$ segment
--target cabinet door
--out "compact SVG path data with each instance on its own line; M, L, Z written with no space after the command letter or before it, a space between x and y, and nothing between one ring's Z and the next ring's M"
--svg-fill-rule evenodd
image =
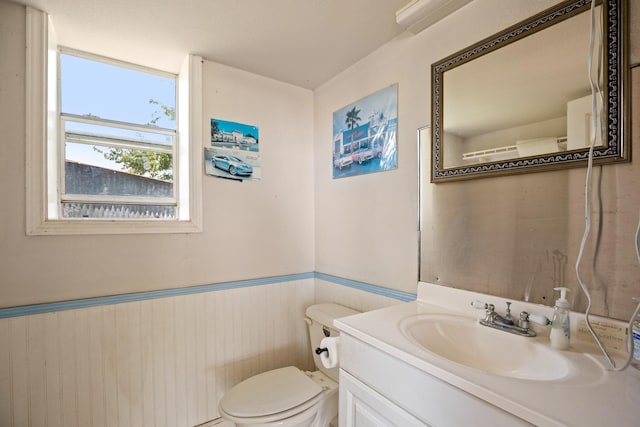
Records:
M426 425L398 406L344 371L340 369L340 398L339 423L341 427L387 427L391 426L414 427L422 427Z

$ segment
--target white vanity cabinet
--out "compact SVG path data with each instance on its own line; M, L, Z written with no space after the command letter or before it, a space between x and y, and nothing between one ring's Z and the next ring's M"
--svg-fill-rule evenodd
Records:
M340 349L340 427L369 427L396 426L400 427L425 426L447 427L452 426L488 426L497 427L530 426L527 422L481 400L404 362L397 358L343 332L341 336Z
M482 326L472 320L481 314L468 302L479 300L505 307L506 299L420 282L416 301L402 303L334 320L334 327L340 331L339 361L340 365L340 427L398 426L473 427L506 427L534 425L539 427L596 426L638 426L638 403L640 399L640 371L632 369L617 373L607 369L608 363L595 343L574 338L570 350L559 352L548 348L548 331L540 329L536 338L526 338ZM548 316L552 315L552 308L524 302L514 302L513 310ZM577 325L584 317L573 312L572 325ZM623 322L615 323L610 319L599 319L624 330Z
M371 427L394 426L419 427L425 426L422 422L392 402L345 371L340 369L340 426L357 427Z

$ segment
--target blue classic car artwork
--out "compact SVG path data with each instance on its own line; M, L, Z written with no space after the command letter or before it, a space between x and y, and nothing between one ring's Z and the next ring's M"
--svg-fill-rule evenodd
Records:
M232 175L243 175L248 176L253 173L253 166L233 156L225 154L219 154L212 157L211 161L214 167L226 171Z

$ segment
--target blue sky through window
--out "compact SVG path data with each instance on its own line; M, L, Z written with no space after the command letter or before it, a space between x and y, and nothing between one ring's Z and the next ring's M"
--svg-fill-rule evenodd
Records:
M175 79L62 53L60 57L61 99L61 112L69 114L97 116L106 119L143 125L151 122L156 114L160 117L156 124L161 128L175 129L176 123L161 113L161 104L175 109L176 97ZM66 157L69 160L120 170L121 166L107 160L88 145L73 144L68 146ZM150 103L150 99L157 101L160 105ZM74 128L79 129L82 125L75 124Z

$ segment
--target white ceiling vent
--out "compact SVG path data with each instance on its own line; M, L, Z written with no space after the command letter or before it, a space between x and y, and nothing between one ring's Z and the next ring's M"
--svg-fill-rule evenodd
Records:
M396 13L396 22L410 32L416 34L474 0L413 0Z

